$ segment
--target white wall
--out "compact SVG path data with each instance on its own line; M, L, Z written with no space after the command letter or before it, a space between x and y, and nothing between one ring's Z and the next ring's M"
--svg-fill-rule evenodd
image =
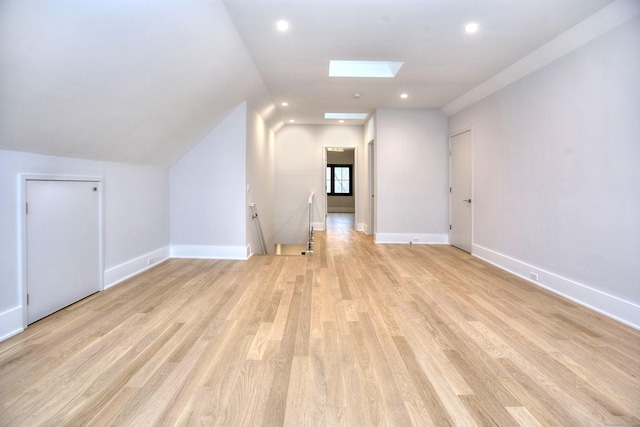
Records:
M267 126L259 114L249 107L247 113L247 174L246 181L249 188L246 195L246 206L250 203L256 203L256 207L266 243L267 252L273 253L274 241L274 210L275 184L274 180L275 166L275 135ZM254 220L251 217L251 209L249 208L246 215L247 238L250 245L252 253L263 253Z
M0 150L0 237L0 323L0 339L22 329L21 236L20 232L21 202L21 183L20 174L77 176L94 176L103 178L104 246L104 286L108 287L147 268L147 258L153 257L156 263L169 256L169 214L168 171L162 168L82 160Z
M538 274L540 284L640 328L640 143L640 18L636 18L476 104L450 117L450 134L466 128L473 128L474 214L473 253L528 278L531 271Z
M169 168L200 141L244 100L268 98L268 92L222 0L192 0L187 3L170 0L140 1L93 2L80 0L27 2L18 0L2 0L0 9L0 149L115 162L153 164Z
M315 205L313 220L316 230L324 224L325 210L325 171L323 165L323 154L325 147L359 147L356 154L356 174L358 178L356 186L357 207L366 193L365 181L361 179L358 170L361 164L362 154L363 126L297 125L287 125L278 131L276 138L275 157L276 161L275 182L275 243L298 244L305 243L308 224L307 198L312 191L315 195ZM358 215L355 222L362 222L360 209L356 208Z
M375 241L380 243L448 243L448 153L447 118L438 110L378 109L376 113L376 137L375 141L376 179L376 226Z
M172 257L245 259L247 255L246 185L247 127L247 103L243 102L199 144L170 169L170 236Z

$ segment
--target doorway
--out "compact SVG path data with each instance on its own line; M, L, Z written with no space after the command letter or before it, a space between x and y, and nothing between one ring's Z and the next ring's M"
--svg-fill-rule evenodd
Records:
M97 180L83 180L39 179L25 178L24 183L24 260L23 277L26 314L25 323L30 324L90 295L101 290L102 282L100 207L101 182Z
M324 165L325 175L325 230L343 229L347 227L350 229L355 229L356 203L356 147L325 147Z
M472 191L472 138L471 129L450 137L450 241L452 245L470 253L472 249L472 212L473 208Z

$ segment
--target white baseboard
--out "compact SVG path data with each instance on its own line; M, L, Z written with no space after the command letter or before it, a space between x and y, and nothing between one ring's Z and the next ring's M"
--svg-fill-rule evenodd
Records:
M171 245L171 258L213 259L247 260L248 258L246 246L221 246L199 245Z
M0 341L7 339L23 331L23 306L19 306L8 310L0 314Z
M166 246L111 268L105 270L103 278L104 289L107 289L150 268L168 259L170 250L168 246ZM152 263L148 263L150 259Z
M414 233L410 234L406 233L375 233L374 238L375 243L382 244L448 244L449 234L422 234Z
M472 247L472 255L477 257L530 282L602 314L636 329L640 330L640 306L574 281L491 250L475 244ZM538 275L538 281L530 279L530 272Z
M355 213L355 208L351 207L328 207L328 213Z
M363 232L367 234L367 224L365 223L357 223L356 226L356 231Z

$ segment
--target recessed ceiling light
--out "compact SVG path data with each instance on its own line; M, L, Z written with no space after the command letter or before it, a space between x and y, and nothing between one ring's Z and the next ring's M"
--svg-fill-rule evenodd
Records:
M295 120L294 119L290 119L289 122L290 123L295 123Z
M289 105L288 102L283 102L282 101L281 106L285 107Z
M407 99L408 98L408 94L404 93L403 93L399 96L403 99Z
M339 120L339 123L344 123L344 120L340 119L342 120Z
M353 94L352 97L356 99L357 99L361 98L362 95L360 95L362 94L357 92Z
M324 118L327 119L343 119L359 120L366 119L368 115L367 113L325 113Z
M363 61L341 60L330 60L329 73L329 77L367 77L390 78L394 78L403 64L403 61Z
M276 29L283 32L288 30L289 28L289 24L288 22L284 20L279 20L281 21L276 22L275 27L276 25Z
M468 23L464 28L465 32L470 33L474 33L478 31L479 27L480 26L476 23Z

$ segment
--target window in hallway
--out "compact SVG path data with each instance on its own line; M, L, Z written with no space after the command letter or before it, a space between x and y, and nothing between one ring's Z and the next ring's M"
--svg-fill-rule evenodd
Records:
M351 180L352 172L352 165L344 165L328 164L326 172L326 187L327 195L334 196L352 196L352 178Z

